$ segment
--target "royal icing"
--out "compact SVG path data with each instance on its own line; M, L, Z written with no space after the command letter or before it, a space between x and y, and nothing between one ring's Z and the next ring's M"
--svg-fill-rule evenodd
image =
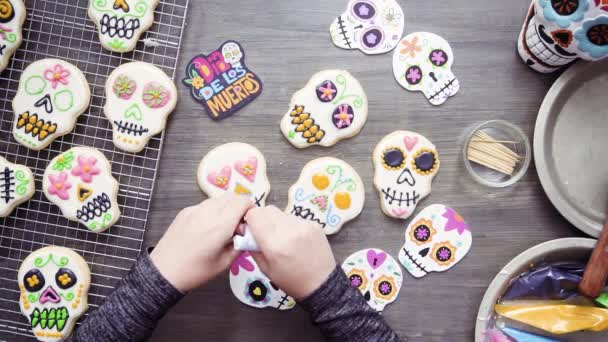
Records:
M293 95L288 111L284 116L280 125L281 131L291 144L299 148L304 148L315 145L327 147L335 145L338 141L355 136L360 132L366 122L368 113L368 102L366 94L360 84L349 72L341 70L326 70L315 74L303 89L301 89Z
M0 72L4 70L15 51L21 45L22 39L22 30L26 15L26 9L22 0L0 0Z
M460 90L460 83L451 70L454 60L454 54L448 42L441 37L432 33L422 32L415 32L403 38L395 50L393 57L393 70L395 78L402 87L410 91L422 92L432 105L441 105Z
M101 43L103 47L111 51L118 52L126 52L134 50L139 39L152 25L154 21L154 12L160 0L91 0L89 3L88 14L91 19L96 25Z
M352 286L358 289L370 306L378 312L382 312L387 305L395 301L399 293L403 283L403 278L401 270L398 263L389 255L384 251L377 249L366 249L355 253L350 256L343 262L342 267L348 278Z
M399 260L406 270L416 278L421 278L432 272L444 272L456 265L470 250L472 243L472 235L469 227L461 215L451 208L436 204L423 209L410 223L405 232L405 243L399 251Z
M330 35L333 42L338 47L349 50L354 49L358 49L367 54L380 54L388 52L395 48L403 34L404 26L404 14L400 5L394 0L350 0L345 12L336 18L330 27Z
M344 224L358 216L363 208L365 197L365 191L363 183L357 172L348 164L341 160L333 158L321 158L309 162L303 169L298 180L289 190L288 203L285 211L297 217L317 223L321 226L327 235L336 234Z
M265 206L265 202L270 190L270 184L267 176L266 163L264 157L259 150L249 144L239 143L229 143L217 147L209 152L200 163L197 174L198 183L201 189L210 197L216 197L226 192L230 192L251 198L252 202L258 206Z
M235 297L244 304L257 308L272 308L280 310L285 310L292 309L296 304L293 298L289 296L283 291L276 287L264 273L262 272L249 252L243 252L232 264L229 271L230 287Z
M46 197L60 208L63 214L67 219L80 222L93 232L99 233L109 228L119 220L121 214L117 201L118 183L111 173L111 165L104 155L96 149L87 147L75 147L53 159L45 171L43 178L43 189Z
M90 92L89 85L83 73L75 66L67 62L56 59L45 59L33 63L24 70L21 76L18 90L12 104L15 115L13 126L13 136L19 143L33 150L40 150L48 146L53 140L70 132L74 128L77 118L87 109L90 99Z
M104 113L111 123L113 131L113 140L116 147L124 151L137 153L143 150L151 138L165 129L167 119L176 106L177 102L177 90L172 80L161 70L153 65L142 62L132 62L120 66L111 73L106 82L105 90L107 99L104 108Z
M0 217L6 217L13 211L15 207L28 200L32 197L35 191L35 186L33 174L29 168L24 166L10 163L2 157L0 157Z
M429 140L417 133L406 131L396 131L382 139L373 152L374 178L374 184L379 193L382 210L388 216L400 219L406 219L410 217L416 208L419 202L430 194L432 182L438 171L440 166L439 156L435 147Z
M33 252L22 262L18 272L19 302L22 313L28 318L33 333L38 340L51 342L64 340L69 336L76 322L88 310L88 294L91 282L89 268L84 259L72 250L63 247L49 246Z
M232 115L250 103L260 95L263 89L262 81L254 72L245 65L245 54L241 45L234 41L226 41L216 50L207 55L202 54L194 57L187 66L186 77L183 82L186 87L190 88L192 97L203 106L210 117L215 120L222 120Z

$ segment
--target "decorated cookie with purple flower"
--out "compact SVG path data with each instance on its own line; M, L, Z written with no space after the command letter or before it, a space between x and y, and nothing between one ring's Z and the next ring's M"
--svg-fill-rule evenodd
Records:
M289 142L298 148L304 148L316 145L327 147L332 146L341 140L353 137L361 131L367 120L368 112L368 102L367 97L360 83L349 72L342 70L325 70L314 75L305 87L296 92L293 96L287 112L282 119L280 126L282 132Z
M69 220L80 222L93 232L99 233L109 228L119 220L121 213L117 202L118 182L111 174L111 165L104 155L96 149L87 147L75 147L56 157L50 162L43 176L43 190L47 199L59 207L63 215Z
M399 260L408 272L418 279L432 272L445 272L460 262L469 251L472 244L472 235L468 225L462 216L453 209L444 205L434 204L421 211L410 223L405 232L405 243L399 252Z
M116 147L124 151L137 153L143 150L153 136L157 135L165 129L167 120L177 104L177 91L173 81L161 70L152 64L141 62L133 62L122 65L114 70L107 79L105 91L107 100L103 111L112 124L113 132L113 140Z

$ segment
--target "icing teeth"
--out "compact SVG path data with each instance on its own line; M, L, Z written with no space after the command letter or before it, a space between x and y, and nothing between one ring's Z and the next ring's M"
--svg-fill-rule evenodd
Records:
M32 328L48 329L57 329L57 331L62 331L65 326L69 316L68 310L64 306L59 308L52 308L50 309L46 308L42 310L35 308L33 312L30 315L30 322Z
M123 18L111 17L106 14L102 18L100 23L101 25L101 33L107 35L112 38L114 37L130 39L134 37L135 31L140 28L140 19L132 19L126 20Z

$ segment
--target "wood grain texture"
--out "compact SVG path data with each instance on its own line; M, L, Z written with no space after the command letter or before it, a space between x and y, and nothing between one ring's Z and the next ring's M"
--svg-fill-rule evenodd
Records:
M265 90L259 98L235 116L219 123L213 122L190 97L186 88L179 84L180 102L169 123L146 238L149 245L156 243L179 210L205 199L196 184L195 175L199 160L212 148L225 142L242 141L258 147L266 156L272 188L268 203L285 207L289 185L296 181L303 166L314 158L329 156L344 159L358 170L366 186L366 204L362 215L330 239L336 258L340 262L353 252L370 247L380 248L395 256L403 241L406 222L389 219L382 214L377 194L372 184L371 151L383 136L397 129L413 130L425 135L438 147L442 162L441 170L434 183L432 195L419 205L418 210L433 203L442 203L456 208L470 223L474 238L472 250L462 262L446 274L433 274L417 281L404 271L404 286L396 303L388 306L383 315L399 334L413 341L471 341L478 307L486 288L500 268L519 253L532 246L551 239L583 235L560 216L545 196L533 167L517 185L506 189L491 189L477 185L466 173L460 153L465 134L478 122L491 119L504 119L519 125L531 138L537 113L544 95L556 77L536 74L523 64L516 52L516 41L530 0L493 1L475 0L455 0L399 1L405 10L406 34L416 31L433 31L449 40L456 55L454 71L463 85L460 93L439 108L431 106L421 93L410 93L398 86L392 75L392 53L376 56L338 49L330 41L328 27L336 15L344 11L347 1L306 0L206 0L191 1L178 75L181 81L188 60L196 54L209 52L228 39L238 40L245 48L247 65L263 79ZM230 293L227 275L190 294L163 319L152 340L201 341L318 341L323 339L301 308L287 312L261 311L242 306ZM287 110L291 95L305 84L314 73L327 68L345 68L358 78L367 92L370 104L369 119L361 134L328 149L316 148L297 150L286 141L279 129L280 119Z

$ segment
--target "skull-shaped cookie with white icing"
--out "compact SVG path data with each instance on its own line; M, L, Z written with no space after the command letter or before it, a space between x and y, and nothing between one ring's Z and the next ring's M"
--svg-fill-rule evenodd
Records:
M380 54L388 52L395 48L403 34L404 26L404 14L400 5L394 0L350 0L347 8L345 12L336 18L330 27L330 35L333 42L338 47L349 50L358 49L367 54Z
M70 220L79 222L87 227L91 231L97 233L103 232L117 222L121 214L117 200L117 196L119 188L117 180L112 176L110 163L102 153L96 149L87 147L75 147L51 160L43 176L43 190L47 199L59 207L65 217Z
M382 210L388 216L399 219L406 219L410 217L416 208L419 202L430 194L433 181L440 167L440 160L435 146L426 138L418 133L406 131L396 131L383 138L373 151L374 179L374 184L379 193Z
M89 85L83 73L75 66L67 62L56 59L45 59L30 64L22 73L17 93L12 102L13 109L15 116L13 124L13 136L19 143L33 150L41 150L48 146L55 139L72 131L76 123L77 118L87 109L90 99L90 90Z
M26 15L26 8L22 0L0 0L0 72L6 68L11 57L16 50L22 43L22 30Z
M393 70L395 78L401 86L409 91L422 92L431 104L436 106L441 105L460 90L460 83L452 71L452 66L454 62L454 54L450 45L445 39L435 34L426 32L415 32L402 39L393 56Z
M20 293L19 302L22 313L28 318L32 331L38 340L52 342L65 340L70 334L76 322L88 310L88 303L87 298L91 282L89 267L83 258L72 250L62 247L51 246L39 249L31 253L21 264L18 274L18 282Z
M262 272L249 252L243 252L232 264L229 272L230 286L233 293L238 300L247 305L257 308L272 308L280 310L287 310L293 308L296 304L293 298L287 295L284 291L280 289Z
M31 171L28 167L10 163L4 158L0 156L0 218L8 216L16 206L28 200L33 196L35 189L34 177Z
M103 47L111 51L118 52L126 52L134 50L139 39L152 25L154 21L154 12L160 0L89 0L88 14L91 19L96 25L101 43Z
M173 82L162 70L151 64L142 62L132 62L120 66L111 73L107 80L105 89L106 95L106 103L104 107L104 113L111 123L113 131L113 140L116 147L124 151L137 153L143 150L151 138L164 130L169 116L175 108L177 103L177 90Z
M378 312L382 312L387 305L395 301L399 293L403 283L403 278L401 270L398 263L387 253L381 250L372 248L357 252L348 257L343 263L341 267L346 274L352 286L359 290L369 305Z
M201 189L210 197L216 197L221 195L226 192L249 197L255 205L262 207L265 206L265 202L270 190L270 185L267 174L267 170L265 158L258 149L248 144L234 142L219 146L210 151L203 159L199 165L197 176L198 183Z
M285 211L297 217L318 223L327 235L335 234L349 221L357 217L362 211L365 198L365 192L363 183L357 172L347 163L339 159L326 157L311 161L304 167L298 180L289 190L289 201Z
M367 97L361 85L349 72L342 70L325 70L314 75L304 88L295 93L292 98L288 112L283 117L280 125L282 133L296 148L304 148L316 145L327 147L335 145L338 141L355 136L361 131L366 122L368 114L368 102Z
M421 211L410 223L405 232L405 243L399 252L399 260L408 272L418 279L432 272L445 272L460 262L469 251L472 244L472 234L465 220L454 209L438 204L434 204Z

